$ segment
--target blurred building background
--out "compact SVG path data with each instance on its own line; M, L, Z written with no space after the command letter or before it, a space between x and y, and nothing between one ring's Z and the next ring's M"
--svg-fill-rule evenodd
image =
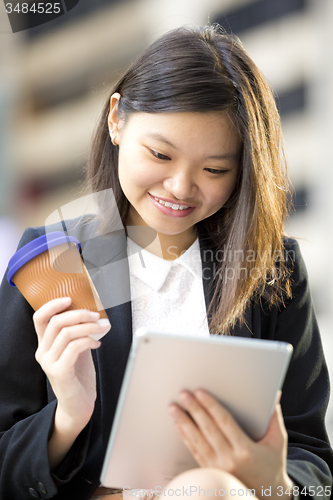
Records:
M93 129L109 88L128 65L150 42L167 30L183 24L200 25L217 21L240 37L247 51L265 75L275 93L283 124L288 162L295 187L295 210L285 228L290 235L298 237L309 272L312 291L330 370L333 375L333 338L331 333L333 321L333 267L330 262L333 239L333 173L330 146L333 140L333 1L327 0L81 0L79 5L65 15L39 27L13 34L6 16L4 3L0 3L0 233L1 240L0 271L2 275L24 228L28 226L43 225L48 215L61 206L77 198ZM330 436L333 441L333 409L331 404L327 419Z

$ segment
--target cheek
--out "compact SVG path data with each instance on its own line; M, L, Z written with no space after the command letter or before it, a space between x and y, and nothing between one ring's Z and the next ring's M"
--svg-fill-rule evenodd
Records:
M229 179L210 187L206 192L206 199L209 204L213 207L220 209L227 200L231 194L235 185L235 178Z
M119 180L122 187L130 190L141 189L146 190L157 183L163 181L157 168L152 168L147 161L141 160L136 157L130 157L122 158L120 155L119 160Z

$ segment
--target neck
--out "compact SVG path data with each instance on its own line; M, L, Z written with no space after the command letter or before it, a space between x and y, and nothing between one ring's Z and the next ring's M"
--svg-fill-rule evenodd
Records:
M179 234L171 235L160 233L156 233L156 231L146 226L127 226L127 232L129 237L136 243L151 253L166 260L174 260L182 255L194 242L197 237L197 230L195 226L189 230Z

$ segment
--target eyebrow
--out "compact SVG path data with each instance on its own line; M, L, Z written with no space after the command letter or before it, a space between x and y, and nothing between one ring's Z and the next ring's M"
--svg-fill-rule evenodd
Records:
M216 155L211 155L206 157L206 159L214 159L218 160L231 159L238 160L239 154L237 153L224 153L226 154ZM151 134L147 134L147 137L154 139L155 139L168 145L174 149L178 151L178 148L171 143L164 137L158 133L149 133Z

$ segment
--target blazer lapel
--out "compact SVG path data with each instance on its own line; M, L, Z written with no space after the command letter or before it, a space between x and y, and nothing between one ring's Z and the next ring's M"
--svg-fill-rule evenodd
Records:
M130 281L127 254L127 242L125 232L114 235L113 242L109 249L110 258L102 268L94 268L91 273L91 277L100 296L111 324L111 329L102 340L102 345L94 354L97 370L97 379L99 399L100 413L102 424L102 434L103 448L106 449L112 424L130 349L132 342L132 314L130 298Z

